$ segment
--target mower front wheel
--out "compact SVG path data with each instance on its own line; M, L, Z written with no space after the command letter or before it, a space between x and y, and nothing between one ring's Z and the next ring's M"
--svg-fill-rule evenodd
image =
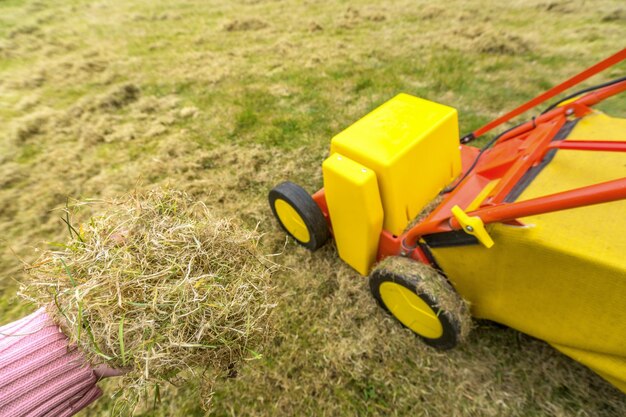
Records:
M371 293L381 307L391 314L406 327L419 336L425 344L439 349L445 350L453 348L467 336L471 327L471 318L467 304L441 274L431 267L408 258L402 257L388 257L377 266L370 275L369 281Z
M310 250L315 251L326 243L330 236L330 232L324 215L318 205L308 193L301 187L291 182L283 182L271 190L269 194L269 204L274 215L283 229L301 245Z

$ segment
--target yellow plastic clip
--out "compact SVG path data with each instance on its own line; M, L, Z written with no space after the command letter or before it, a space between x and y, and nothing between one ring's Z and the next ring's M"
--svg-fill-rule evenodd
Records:
M452 213L462 227L465 233L475 236L479 242L487 248L491 248L494 244L494 242L486 230L483 222L478 216L470 217L456 204L451 210Z

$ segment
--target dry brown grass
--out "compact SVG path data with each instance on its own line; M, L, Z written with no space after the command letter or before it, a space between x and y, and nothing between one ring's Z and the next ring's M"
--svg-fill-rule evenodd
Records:
M275 266L258 249L258 233L243 230L230 220L218 218L202 203L195 203L181 192L154 190L145 194L135 194L115 201L98 203L98 214L79 227L71 226L69 212L66 221L71 237L62 250L45 252L28 270L30 277L21 286L20 295L39 305L46 305L68 336L82 348L94 366L103 363L114 368L129 370L121 382L124 388L115 412L132 413L137 397L156 384L168 383L180 385L191 380L203 386L206 405L210 399L212 380L235 374L241 363L259 356L263 345L272 333L268 318L274 306L270 296L270 275Z

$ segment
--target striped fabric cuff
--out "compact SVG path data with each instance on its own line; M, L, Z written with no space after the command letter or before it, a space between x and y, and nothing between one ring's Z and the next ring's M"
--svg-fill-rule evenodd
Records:
M13 323L0 327L0 417L15 417L21 416L70 417L100 397L102 393L96 385L98 379L82 353L74 346L70 346L68 339L42 308L30 315Z

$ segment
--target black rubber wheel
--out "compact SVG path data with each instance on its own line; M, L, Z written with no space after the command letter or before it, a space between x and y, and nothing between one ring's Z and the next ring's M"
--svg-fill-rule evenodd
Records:
M377 266L370 275L369 282L371 293L380 306L401 322L404 327L408 328L420 337L425 344L441 350L447 350L453 348L459 343L466 338L471 326L471 318L467 304L459 295L443 276L434 269L411 259L402 257L388 257Z
M301 245L310 250L315 251L326 243L330 237L330 232L325 218L321 210L310 195L301 187L291 182L283 182L271 190L269 194L269 204L274 215L283 229Z

